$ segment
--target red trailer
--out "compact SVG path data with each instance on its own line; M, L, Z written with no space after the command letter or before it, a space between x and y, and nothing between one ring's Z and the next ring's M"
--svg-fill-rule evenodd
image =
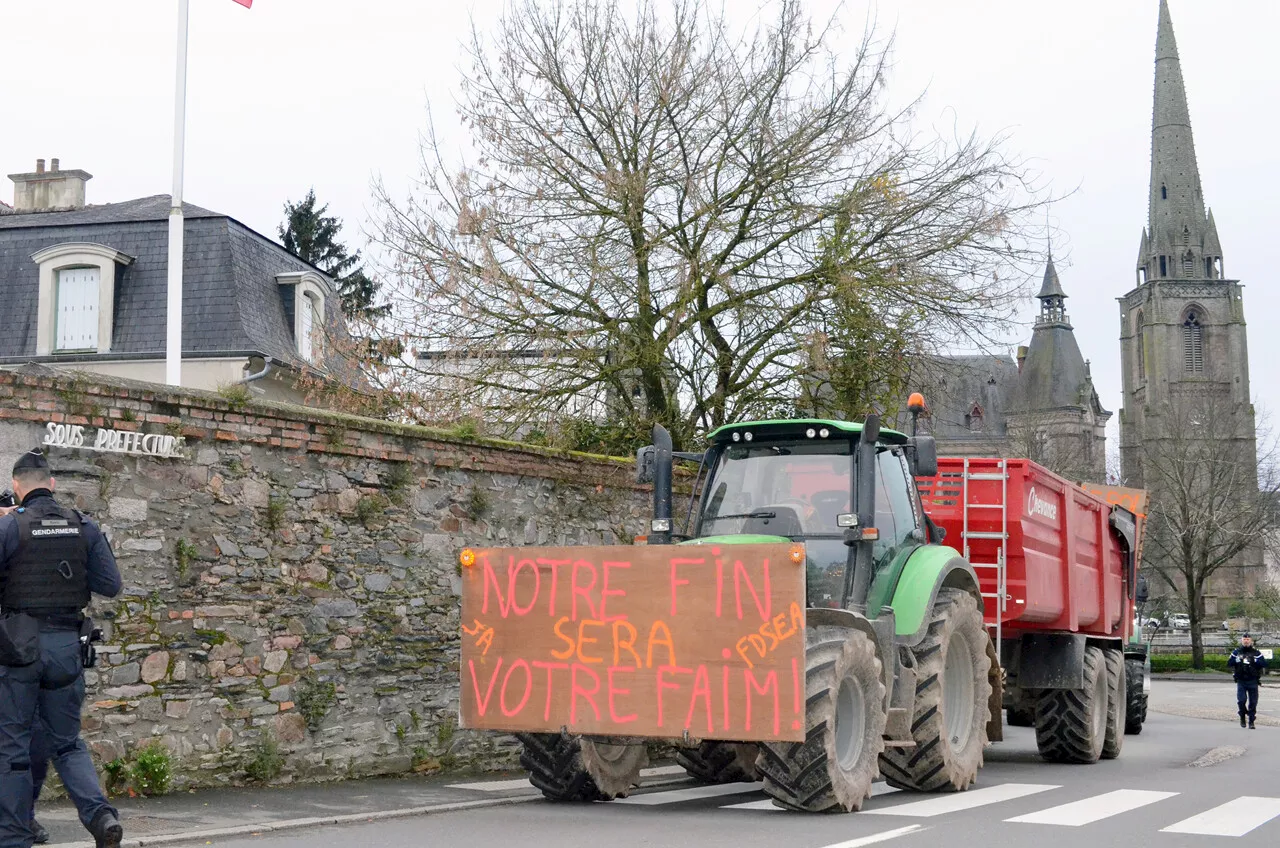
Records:
M997 644L1006 676L1004 699L1011 724L1045 724L1052 717L1042 714L1058 705L1053 693L1087 689L1094 674L1087 666L1088 647L1098 648L1104 661L1124 663L1123 648L1132 633L1136 587L1135 516L1027 459L977 458L938 458L938 476L916 480L926 513L945 532L943 542L960 551L977 572L984 601L984 618ZM1123 705L1127 699L1122 692L1112 699Z

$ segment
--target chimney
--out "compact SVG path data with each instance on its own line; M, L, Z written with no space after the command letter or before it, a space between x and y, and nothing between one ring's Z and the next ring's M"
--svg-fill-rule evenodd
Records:
M1026 346L1018 346L1016 355L1018 371L1020 373L1022 372L1024 364L1028 354L1029 348Z
M93 175L81 170L60 170L60 160L55 158L51 160L52 169L46 172L44 159L37 159L35 172L9 175L14 184L14 211L19 213L61 211L83 208L86 204L86 183Z

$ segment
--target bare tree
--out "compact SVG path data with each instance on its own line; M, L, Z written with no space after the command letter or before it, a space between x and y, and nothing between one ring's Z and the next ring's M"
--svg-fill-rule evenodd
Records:
M1247 427L1252 410L1236 407L1227 399L1208 396L1179 398L1160 405L1162 439L1146 441L1143 451L1144 484L1151 494L1144 551L1144 569L1155 574L1166 587L1185 603L1191 622L1193 666L1203 667L1202 627L1205 614L1205 599L1215 582L1231 583L1237 588L1247 583L1247 570L1254 569L1261 578L1263 544L1280 526L1277 498L1280 494L1280 474L1275 439L1259 428L1256 444Z
M894 111L885 102L890 40L879 41L872 26L846 59L833 53L833 26L812 26L797 0L781 0L771 21L738 38L728 20L698 0L640 0L632 17L610 2L517 0L489 38L474 31L459 112L478 158L466 165L452 164L430 126L424 138L421 181L403 201L381 184L374 190L381 212L377 235L399 287L395 311L407 348L431 354L405 363L423 391L421 418L473 415L515 427L555 420L589 397L613 421L664 422L680 443L700 429L789 407L801 395L803 379L812 368L835 362L846 375L874 356L896 356L901 345L981 338L1000 330L1039 255L1025 238L1042 200L1023 165L1005 155L1003 139L925 137L910 128L910 110Z

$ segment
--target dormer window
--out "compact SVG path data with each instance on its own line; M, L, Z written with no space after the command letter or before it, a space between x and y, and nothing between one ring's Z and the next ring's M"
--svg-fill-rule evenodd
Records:
M319 366L323 360L325 327L326 302L331 290L327 279L313 271L277 274L277 283L292 288L292 298L286 297L292 307L295 344L298 357L308 363Z
M118 271L132 263L133 258L105 245L92 243L62 243L38 251L30 256L39 266L38 322L36 337L36 354L41 357L62 353L106 353L111 351L113 331L115 292Z
M972 432L980 432L983 430L984 418L983 410L980 406L975 404L970 411L965 417L966 428Z

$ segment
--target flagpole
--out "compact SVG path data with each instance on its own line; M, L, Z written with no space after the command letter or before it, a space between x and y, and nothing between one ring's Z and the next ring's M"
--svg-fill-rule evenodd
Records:
M182 209L188 27L189 0L178 0L177 65L176 74L173 181L168 229L167 314L165 381L169 386L179 386L181 382L183 262L184 223Z

